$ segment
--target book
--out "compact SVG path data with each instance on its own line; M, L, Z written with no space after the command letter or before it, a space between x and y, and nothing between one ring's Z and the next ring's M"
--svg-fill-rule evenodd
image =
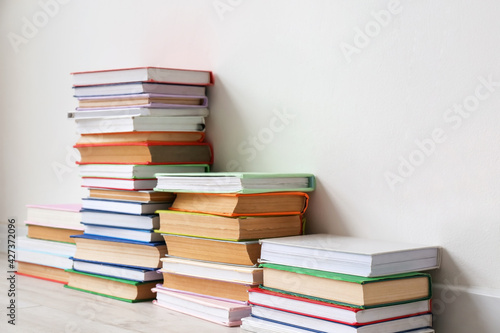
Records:
M80 119L87 118L100 118L124 116L148 116L161 117L184 116L194 116L209 117L209 110L207 107L187 108L186 107L180 108L162 108L156 107L134 106L128 106L130 107L96 108L83 108L85 109L78 108L74 111L68 112L68 118Z
M393 332L405 332L432 326L432 314L426 314L403 318L366 325L360 326L353 326L342 324L332 321L286 312L264 307L256 306L252 306L252 316L261 319L270 321L281 324L317 332L355 333L356 332L370 333Z
M38 223L32 222L27 222L27 234L28 238L61 242L74 243L74 240L70 236L72 235L83 234L83 226L66 228L68 227L60 227Z
M150 300L154 299L154 294L151 289L156 285L158 281L139 282L137 281L115 278L102 275L92 274L78 271L68 268L69 278L68 284L64 286L66 287L77 290L108 297L128 302L133 302Z
M76 97L96 96L109 95L135 94L142 93L155 93L181 95L205 95L206 91L205 86L180 85L150 82L129 82L125 83L107 84L102 85L82 86L73 86L73 96Z
M340 305L334 303L306 298L259 288L249 289L249 303L255 305L277 309L298 314L316 317L322 319L334 321L348 325L357 326L422 314L431 312L431 300L423 300L388 306L365 309L354 308Z
M83 164L78 166L79 177L119 178L118 179L156 179L155 175L156 173L165 171L172 172L208 172L210 168L208 164L178 164L172 165L168 164L158 165L145 165L123 164Z
M159 181L155 190L160 191L183 192L208 193L256 193L293 191L294 192L309 192L314 190L315 186L315 177L311 174L286 174L270 173L248 172L213 172L209 173L161 173L155 174Z
M162 267L160 272L165 272L203 278L248 284L261 284L263 281L263 270L262 268L228 264L187 259L168 256L166 258L162 258Z
M101 188L106 189L129 190L153 190L157 182L156 178L150 179L144 179L116 178L91 177L81 177L81 187Z
M175 194L167 192L158 192L150 190L136 190L138 191L122 190L104 189L96 188L89 188L88 195L89 198L100 199L104 199L122 201L132 201L149 203L150 202L174 202Z
M113 226L97 225L84 223L85 230L85 234L92 235L110 237L122 239L132 240L144 242L159 242L163 241L163 237L159 233L155 233L153 229L148 229L126 228Z
M263 288L286 293L290 293L307 298L319 298L329 300L333 303L361 309L365 308L385 306L414 301L431 299L431 279L429 274L417 272L397 274L380 277L363 277L296 267L272 264L262 264L264 277Z
M261 261L279 264L330 271L347 274L372 277L415 271L427 270L439 267L440 261L440 248L436 246L419 245L390 241L383 241L353 237L324 234L312 234L290 237L265 239L261 240L262 244L262 252Z
M237 217L235 216L257 216L280 215L297 215L302 214L307 210L309 196L303 192L287 192L271 193L249 194L239 194L193 193L186 193L178 192L170 210Z
M154 82L174 84L199 85L209 85L213 84L213 74L209 71L170 68L156 67L136 67L134 68L128 68L73 72L71 75L73 82L73 86L82 86L131 82Z
M241 318L249 316L251 312L251 307L243 303L239 302L219 299L200 294L186 293L180 291L168 290L164 288L158 287L153 289L153 292L156 292L156 300L152 303L166 308L225 326L239 326L241 323Z
M94 274L107 276L143 282L148 281L158 281L162 277L160 273L158 273L156 269L152 268L139 267L135 266L120 265L96 261L84 260L73 258L73 269L79 271Z
M77 259L104 262L114 264L143 267L148 268L159 268L161 265L160 258L164 257L167 252L166 246L164 242L151 243L120 239L110 237L96 236L83 234L74 236L76 244L76 252L73 257Z
M123 201L102 199L88 198L82 198L82 208L90 210L99 210L108 212L112 212L132 214L153 214L156 210L169 208L168 207L172 204L168 202L156 203L148 203L128 201Z
M241 241L237 242L184 236L167 234L163 234L164 239L168 246L168 254L177 257L209 261L232 264L253 266L257 264L257 260L260 255L260 245L258 241Z
M41 224L62 227L80 227L81 213L80 215L81 205L82 204L71 203L67 204L54 204L32 205L27 205L27 215L26 222L35 223L43 223Z
M190 236L238 241L275 237L279 237L295 235L300 235L302 232L303 219L301 215L267 216L241 217L230 217L208 214L192 213L180 211L168 210L157 210L160 217L160 225L159 232L163 233Z
M115 117L91 118L79 118L75 119L76 129L78 134L92 134L118 132L153 131L184 131L188 132L199 131L204 131L205 127L205 117L197 116L182 116L172 117L150 116L117 116Z
M163 278L163 286L169 288L200 294L234 300L248 302L248 290L259 286L255 284L251 285L240 283L196 277L165 272L162 272Z
M242 322L241 329L246 332L267 333L303 333L318 332L318 331L303 327L299 327L299 326L281 323L264 318L259 318L252 316L248 317L242 318ZM421 328L416 330L412 330L411 333L434 333L435 331L431 328ZM358 332L362 332L361 330Z
M72 261L70 258L74 256L76 249L75 244L28 238L23 236L17 238L16 257L17 261L24 262L63 269L72 268Z
M82 210L82 223L92 224L96 224L128 228L147 229L159 229L159 217L153 214L143 215L133 214L117 213L101 211L87 210Z
M175 131L130 131L128 132L118 132L96 133L88 133L90 134L81 133L77 141L77 144L109 144L114 143L137 142L142 142L146 143L153 142L203 142L205 137L205 132L201 131L181 131L183 132Z
M148 143L138 143L106 144L78 144L74 146L80 153L81 159L77 164L212 164L213 158L211 145L205 142L203 143L166 143L162 142Z
M172 107L183 107L187 108L195 106L196 107L207 107L208 100L206 96L171 95L159 94L141 93L143 94L125 95L102 96L80 97L78 99L78 109L99 108L110 108L132 106L159 107L165 108Z
M16 274L31 277L37 278L54 282L66 284L68 281L69 277L67 272L65 272L65 269L54 267L37 264L22 261L18 261Z

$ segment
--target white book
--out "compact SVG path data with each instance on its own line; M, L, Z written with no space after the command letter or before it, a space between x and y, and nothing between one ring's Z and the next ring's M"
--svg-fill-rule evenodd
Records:
M168 209L171 205L171 203L145 203L126 201L106 200L102 199L82 198L82 208L85 209L105 211L122 213L133 214L154 214L157 210L161 210Z
M88 224L84 224L84 233L86 234L125 239L143 242L156 242L163 241L163 237L160 233L156 233L152 230L130 228L114 227L99 225Z
M180 85L150 82L128 82L126 83L121 83L73 87L74 97L98 96L109 95L135 94L142 93L154 93L180 95L205 95L206 91L206 86Z
M120 227L128 228L147 229L159 229L159 216L155 215L142 215L118 213L99 211L86 210L82 212L82 223L92 224L96 224Z
M298 236L264 239L260 241L262 245L261 252L261 262L279 264L367 277L373 277L439 268L440 262L440 247L434 246L421 245L390 241L385 241L325 234L311 234Z
M156 178L154 174L166 172L172 173L181 172L203 172L208 171L209 166L204 164L157 165L144 165L122 164L86 164L78 166L79 177L92 177L115 178L133 178L137 179Z
M84 110L77 109L76 111L68 112L68 118L83 119L104 118L108 118L120 116L144 116L163 117L170 116L168 117L183 116L200 116L205 117L209 116L209 109L205 107L201 108L158 108L136 107L130 107L126 108L114 108L90 109L88 108Z

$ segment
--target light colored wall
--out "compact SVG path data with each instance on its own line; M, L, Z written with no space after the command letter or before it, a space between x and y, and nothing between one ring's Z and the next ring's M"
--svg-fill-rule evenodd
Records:
M499 20L500 8L495 1L329 1L194 0L146 1L60 1L52 0L30 1L1 0L0 5L0 72L2 221L11 216L24 220L26 203L77 202L81 196L72 146L77 138L73 122L64 117L75 106L69 73L74 71L143 66L159 66L213 70L216 76L216 85L210 89L211 114L206 133L215 150L215 170L311 172L317 176L318 190L311 195L307 232L324 232L444 246L443 268L433 273L436 283L456 286L466 294L477 288L497 305L500 286L500 210L499 143L500 105ZM438 318L439 332L458 332L456 328L447 330L443 318L461 311L480 311L480 307L468 308L469 297L459 296Z

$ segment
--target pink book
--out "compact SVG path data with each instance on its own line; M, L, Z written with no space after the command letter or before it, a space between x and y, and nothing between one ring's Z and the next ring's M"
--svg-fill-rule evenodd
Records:
M242 322L242 318L250 316L251 312L251 306L243 302L231 300L226 300L206 295L191 293L162 287L161 285L156 285L158 287L151 289L158 294L153 303L166 308L225 326L240 326Z

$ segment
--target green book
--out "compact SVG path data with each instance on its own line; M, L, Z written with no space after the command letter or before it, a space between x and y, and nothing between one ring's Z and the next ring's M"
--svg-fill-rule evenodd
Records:
M431 286L431 277L428 273L415 272L376 277L364 277L290 266L266 263L259 266L264 268L264 277L263 288L274 291L306 298L362 309L392 305L428 299L432 297ZM313 257L310 262L313 263Z
M314 175L307 173L274 173L252 172L208 172L206 173L160 173L154 174L158 181L155 191L181 192L202 193L242 193L246 194L274 192L312 192L315 188L315 179Z
M133 302L146 301L155 299L155 294L151 291L160 280L144 282L136 281L101 275L78 271L71 269L64 270L69 273L69 279L68 283L65 287L94 294L128 302Z

